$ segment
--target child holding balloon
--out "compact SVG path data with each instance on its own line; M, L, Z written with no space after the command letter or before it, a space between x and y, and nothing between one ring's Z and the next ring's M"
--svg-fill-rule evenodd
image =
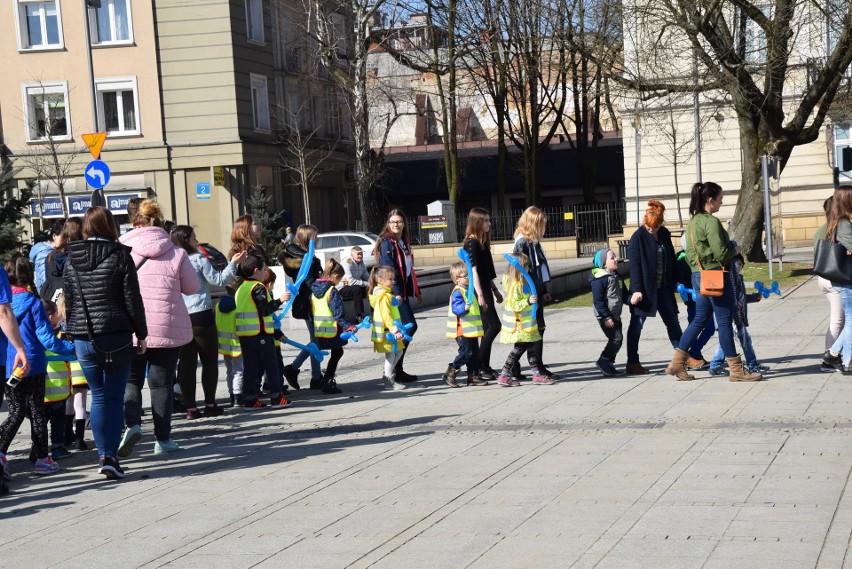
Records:
M385 388L397 391L407 389L406 385L395 380L396 374L396 365L404 352L403 333L395 323L400 320L400 314L391 291L394 283L394 273L393 268L385 266L373 268L368 284L370 304L373 308L371 337L375 352L384 354L385 358L382 380ZM388 334L392 334L393 342L387 338Z
M737 254L732 261L727 277L728 281L734 291L735 307L732 316L738 339L742 348L747 372L752 373L764 373L769 371L769 367L758 362L748 329L748 321L747 304L760 301L761 295L760 291L747 295L743 277L741 273L744 266L744 258L741 254ZM722 365L726 358L720 345L710 363L709 371L711 375L724 375L728 373Z
M442 376L442 380L451 388L461 387L455 378L463 365L467 365L467 386L485 386L489 383L480 376L479 339L484 334L482 317L480 313L480 308L476 294L470 295L469 280L470 276L465 262L459 261L452 265L449 272L455 284L449 303L446 337L456 340L459 347L458 354Z

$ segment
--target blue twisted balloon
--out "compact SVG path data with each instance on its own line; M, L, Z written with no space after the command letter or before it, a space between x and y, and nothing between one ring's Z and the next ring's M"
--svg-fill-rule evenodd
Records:
M370 327L372 323L370 316L366 316L360 323L356 325L354 330L343 332L340 336L341 339L346 340L350 340L350 339L354 342L358 343L357 331L361 329L365 329Z
M403 324L400 320L394 320L394 323L399 330L402 335L404 340L411 342L412 340L412 336L408 334L408 330L413 327L414 324L412 323ZM393 333L389 332L386 335L386 339L392 343L393 353L397 353L398 350L397 341Z
M310 343L306 345L298 343L285 337L284 342L289 345L306 351L316 360L321 363L326 355L328 355L328 352L320 350L314 343Z
M509 264L513 266L521 272L529 288L531 296L538 296L535 284L529 272L522 266L517 258L508 254L504 254L504 257ZM531 315L533 319L536 319L537 311L537 302L536 304L532 304Z
M314 239L309 242L308 250L302 260L299 271L293 284L287 282L286 287L291 292L291 297L284 305L281 310L282 316L287 314L296 298L300 286L306 279L311 265L314 258L315 244Z
M467 268L468 280L467 302L472 305L475 297L475 290L473 276L473 270L471 258L468 252L463 248L458 249L458 255L465 263Z

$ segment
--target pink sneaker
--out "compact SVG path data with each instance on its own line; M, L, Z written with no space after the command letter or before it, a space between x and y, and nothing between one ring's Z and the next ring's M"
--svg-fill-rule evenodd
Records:
M38 459L35 464L35 474L40 475L45 475L54 473L59 470L59 465L52 457L48 456L49 457Z
M497 379L498 385L505 387L514 387L520 385L519 381L505 374L501 373Z
M0 456L0 466L2 469L2 476L5 480L9 481L12 479L7 460L5 453Z
M532 382L533 385L552 385L557 381L552 377L547 375L535 373L533 377Z

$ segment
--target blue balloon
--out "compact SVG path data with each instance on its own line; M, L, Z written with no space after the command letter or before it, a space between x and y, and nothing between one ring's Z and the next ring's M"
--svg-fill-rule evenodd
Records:
M360 323L355 326L355 330L345 332L340 335L340 338L344 340L350 340L350 339L354 342L358 343L357 332L358 330L368 328L371 326L371 318L367 315Z
M468 278L468 283L467 300L468 304L473 304L473 300L475 297L475 289L473 275L472 261L470 255L463 247L458 250L458 256L466 263Z
M760 281L755 281L754 286L757 291L765 298L767 298L773 293L774 293L780 296L781 294L779 283L773 280L771 288L766 288L764 284Z
M414 324L412 323L403 324L400 320L394 320L394 323L399 330L402 335L404 340L411 342L412 340L412 336L408 334L408 330L413 327ZM392 343L393 353L397 353L398 350L397 341L393 333L389 332L386 335L386 339Z
M328 355L328 352L319 350L319 348L312 342L306 345L298 343L288 338L285 338L284 342L289 345L306 351L316 360L321 363L326 355Z
M683 301L686 302L690 299L688 298L691 297L693 301L696 301L696 294L694 290L695 289L687 288L683 283L679 283L677 287L677 291L680 295Z
M504 257L508 263L516 268L523 275L529 289L530 296L538 296L534 281L529 273L520 263L517 258L505 253ZM535 319L537 314L537 304L532 304L531 314L533 319ZM524 290L525 294L527 293L526 287Z
M311 265L314 258L315 244L314 240L310 240L308 250L302 260L299 271L293 284L289 283L286 285L291 294L291 298L285 303L280 312L282 316L287 314L296 298L300 286L306 279Z

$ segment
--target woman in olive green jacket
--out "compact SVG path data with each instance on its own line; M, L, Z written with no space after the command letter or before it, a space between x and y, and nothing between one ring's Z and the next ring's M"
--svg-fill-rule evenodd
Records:
M714 215L721 207L723 190L718 184L709 182L696 184L692 187L690 206L691 219L686 230L686 259L692 271L692 288L698 293L700 289L700 270L705 270L725 268L734 256L740 252L740 248L731 240L720 222ZM715 315L720 343L728 363L730 381L756 381L762 379L762 375L747 373L743 368L742 360L735 347L732 317L735 301L731 287L726 285L722 296L714 297L696 294L696 315L683 334L666 372L677 377L680 382L696 379L685 370L689 347Z

